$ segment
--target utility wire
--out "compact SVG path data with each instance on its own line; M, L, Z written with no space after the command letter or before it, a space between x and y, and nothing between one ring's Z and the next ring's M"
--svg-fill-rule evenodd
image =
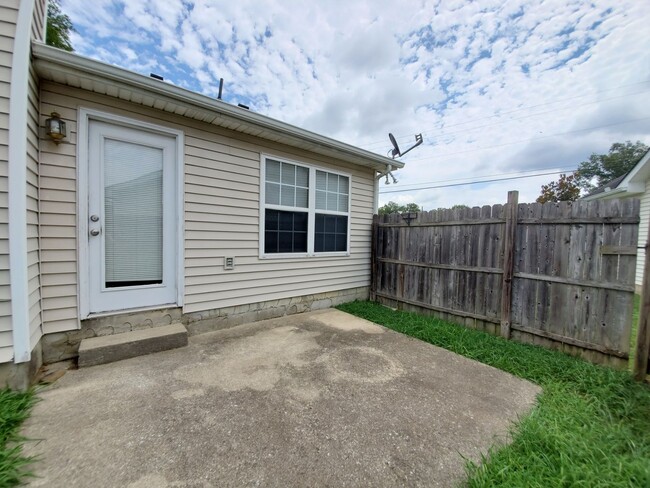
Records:
M414 189L408 189L390 190L380 191L379 194L397 193L411 191L416 191L452 187L463 186L502 181L520 179L564 173L567 171L555 171L553 172L541 173L530 175L508 177L483 180L463 183L457 183L442 185L437 185Z
M449 125L445 128L460 126L482 120L485 120L526 110L568 101L596 94L604 93L626 87L649 83L650 79L633 83L625 84L603 90L597 91L591 94L580 95L551 101L539 104L521 107L505 112L493 113L492 115L481 117L467 121ZM385 142L383 140L370 142L362 147L367 147ZM412 137L412 134L406 134L395 137L399 139L407 137ZM427 133L437 129L437 128L427 129ZM634 95L635 93L622 95L621 97ZM597 100L591 103L596 103L600 100Z
M445 180L441 180L426 182L407 184L402 185L401 188L422 185L437 184L451 182L470 180L483 178L500 177L519 175L526 175L529 173L542 172L547 170L549 168L539 168L525 171L521 171L506 173L491 174L487 175L482 175L471 177L454 178ZM577 170L573 167L568 168L559 168L557 171L561 173L569 173ZM406 188L409 189L416 190L419 188Z
M624 95L597 100L578 105L576 105L559 109L555 109L522 116L494 122L478 126L447 132L442 132L435 134L436 138L440 138L461 133L466 133L485 128L516 121L551 113L556 113L561 110L565 110L574 109L589 105L596 103L613 100L643 93L650 91L650 89L648 89ZM446 127L452 127L465 124L470 122L463 122L465 123L455 124ZM399 136L406 141L406 137L412 138L413 134L408 136ZM382 145L389 146L389 144L382 140ZM422 134L427 134L426 132L422 132ZM470 121L473 122L480 119Z
M428 156L420 158L410 159L407 162L412 162L424 160L433 160L437 162L443 161L450 156L468 153L512 145L540 140L571 134L583 132L625 124L642 121L650 119L650 117L644 117L642 118L602 125L586 128L563 132L532 138L507 142L490 146L483 146L472 149L443 154L440 155L442 159L436 159L436 156Z

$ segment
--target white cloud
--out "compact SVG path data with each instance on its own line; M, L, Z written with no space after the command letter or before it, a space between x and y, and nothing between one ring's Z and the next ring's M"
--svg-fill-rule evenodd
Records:
M173 82L215 96L220 76L225 79L225 100L249 103L254 110L385 154L389 147L387 132L394 132L403 148L413 143L413 134L423 132L426 143L405 157L408 166L399 172L400 185L535 169L558 169L576 164L593 152L605 152L613 142L629 139L650 142L650 119L621 123L650 116L650 29L650 7L637 0L544 0L403 2L381 1L276 2L195 0L137 0L121 1L97 0L90 9L85 0L64 0L62 6L80 31L72 39L79 52L147 74L155 69ZM457 187L382 196L423 203L428 209L460 203L473 205L506 201L507 189L521 189L520 201L532 201L539 193L539 187L553 175L477 186Z

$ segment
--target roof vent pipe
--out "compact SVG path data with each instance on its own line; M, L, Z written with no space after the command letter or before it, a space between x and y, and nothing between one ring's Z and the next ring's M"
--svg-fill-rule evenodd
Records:
M164 81L164 78L161 76L154 73L150 73L150 77L157 80Z
M218 94L217 99L220 100L222 99L222 92L223 88L224 80L223 78L220 78Z

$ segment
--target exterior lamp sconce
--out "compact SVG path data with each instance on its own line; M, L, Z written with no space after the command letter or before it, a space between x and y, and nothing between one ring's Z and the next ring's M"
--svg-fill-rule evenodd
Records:
M58 145L67 135L66 128L66 123L61 119L59 114L55 112L52 112L46 122L47 135L51 138L54 143Z
M415 212L409 212L407 213L402 213L401 216L404 221L406 221L408 226L410 226L412 220L418 219L417 218L419 213Z

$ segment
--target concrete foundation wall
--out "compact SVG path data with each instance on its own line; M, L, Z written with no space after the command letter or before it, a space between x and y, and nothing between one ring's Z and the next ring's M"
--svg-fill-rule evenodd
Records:
M306 295L293 298L280 299L222 308L206 311L183 314L181 308L174 308L104 316L87 320L81 322L81 329L77 330L47 334L42 338L43 354L43 363L47 364L77 357L79 345L82 339L109 335L183 322L191 336L235 326L246 323L332 307L347 302L357 300L367 300L369 295L369 287L358 287L343 290Z
M8 387L12 389L24 391L30 386L38 371L42 364L42 342L38 342L31 353L31 361L17 364L12 362L0 364L0 387Z

